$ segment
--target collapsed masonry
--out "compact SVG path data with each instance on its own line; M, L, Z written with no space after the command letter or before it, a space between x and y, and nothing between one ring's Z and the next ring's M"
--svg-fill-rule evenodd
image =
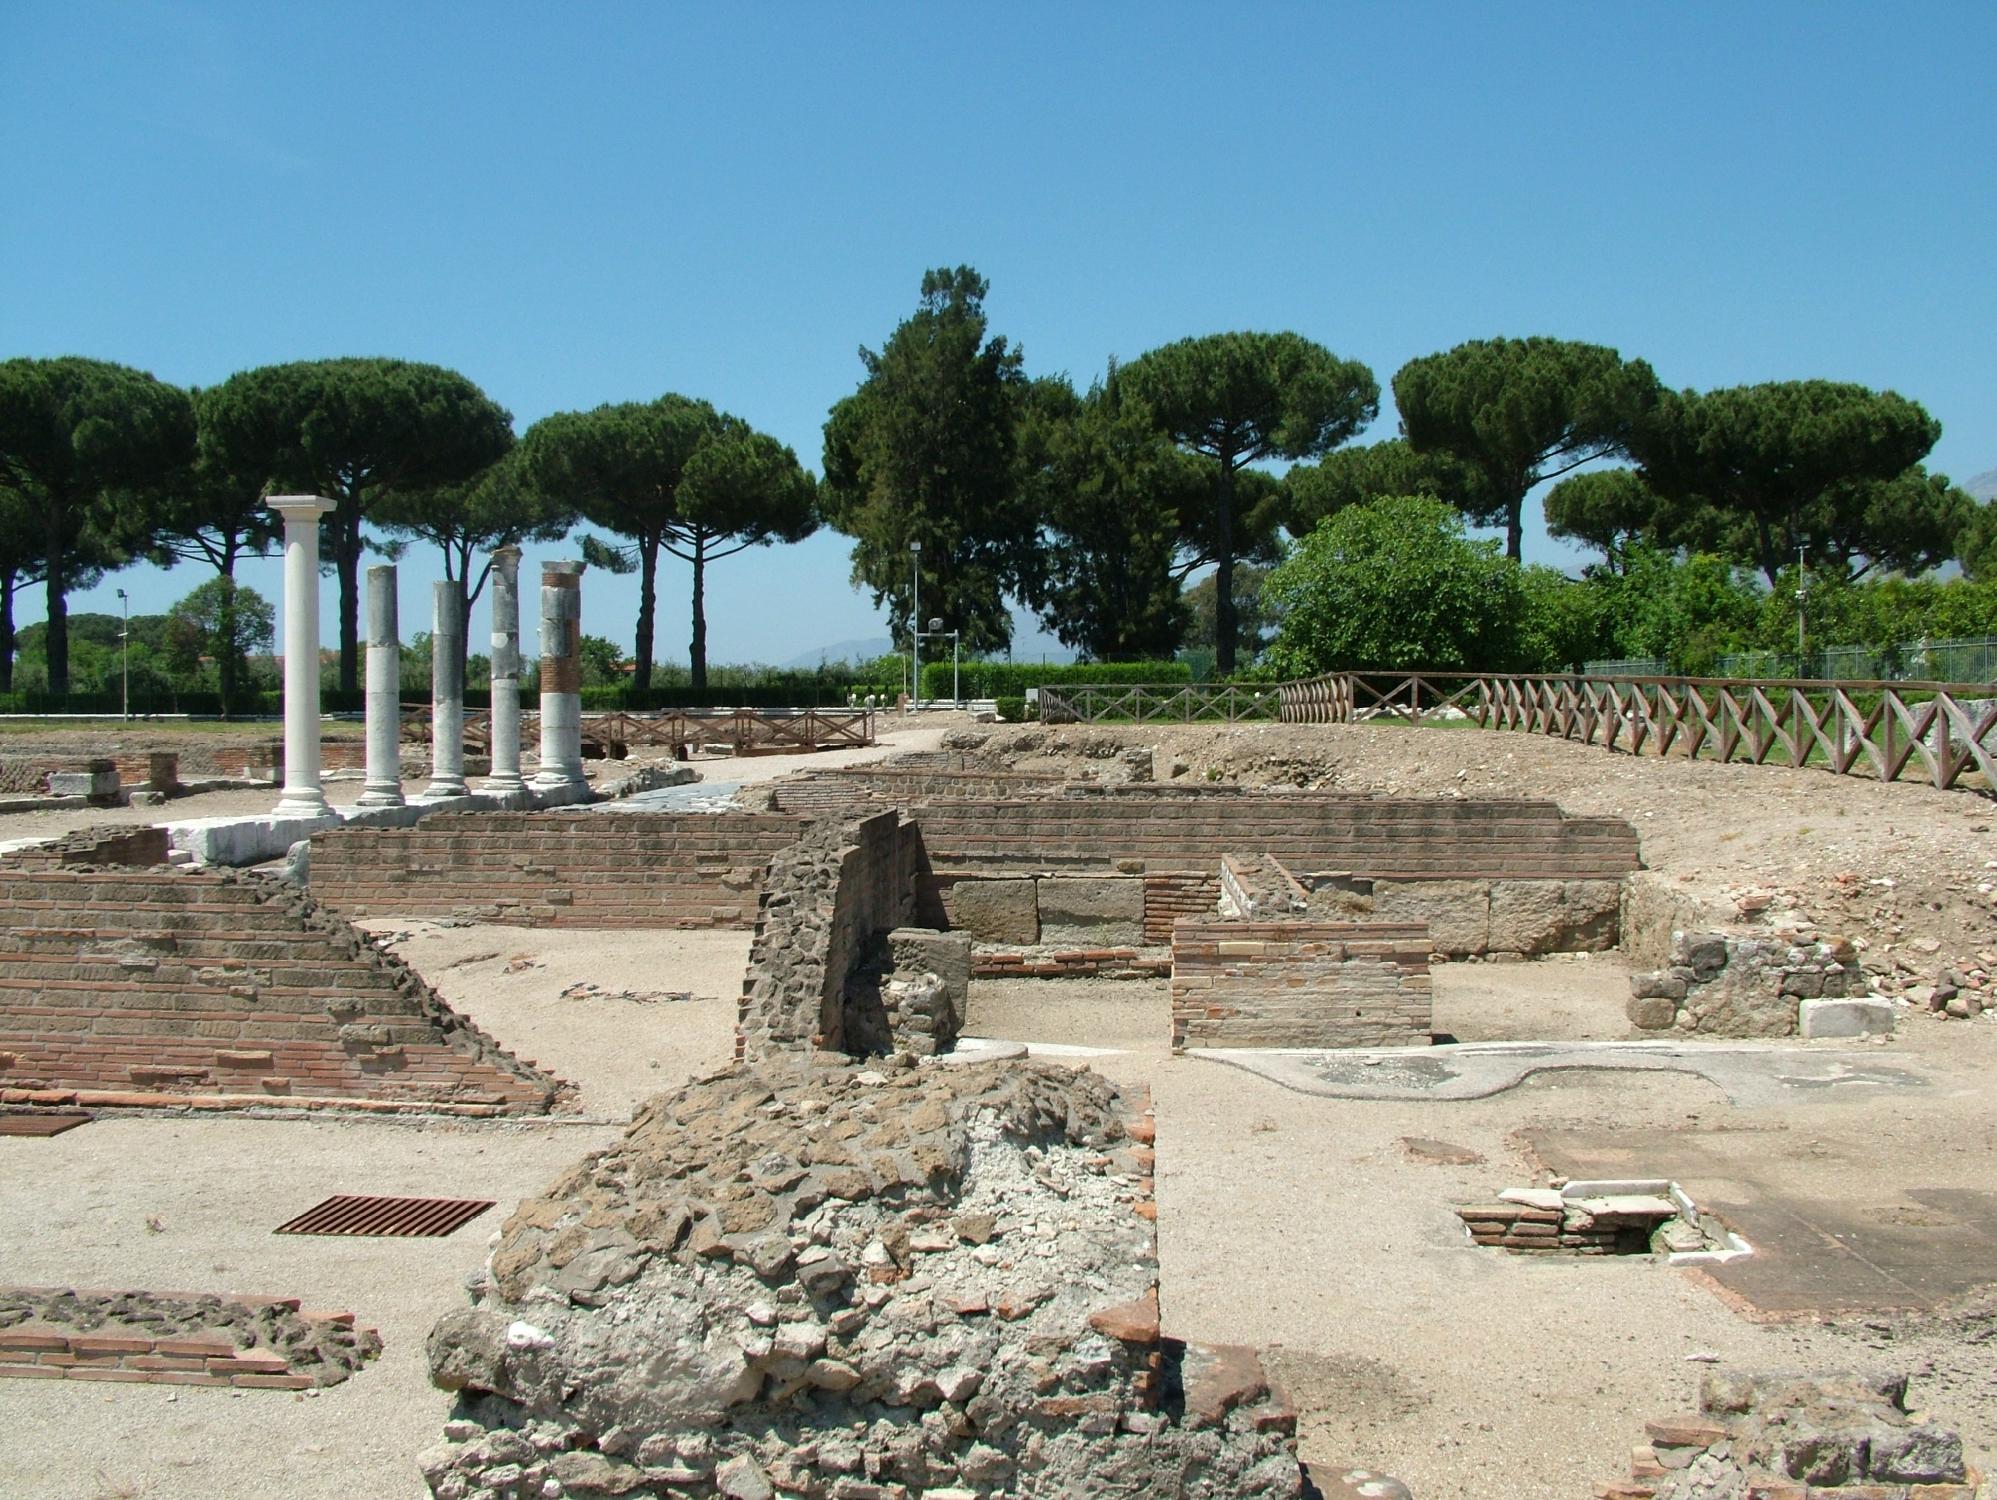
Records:
M458 1397L442 1443L420 1459L438 1500L631 1496L958 1500L998 1492L1024 1497L1293 1496L1303 1492L1290 1407L1247 1350L1193 1351L1160 1338L1148 1121L1126 1115L1112 1086L1090 1073L1025 1063L835 1066L776 1051L651 1102L621 1144L591 1156L511 1217L468 1308L440 1320L428 1345L432 1380Z

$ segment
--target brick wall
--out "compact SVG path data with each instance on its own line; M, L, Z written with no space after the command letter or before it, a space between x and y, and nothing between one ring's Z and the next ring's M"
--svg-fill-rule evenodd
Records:
M753 925L762 870L774 853L797 840L806 823L796 816L709 814L666 815L542 812L445 814L406 828L342 827L312 836L311 875L313 894L350 915L465 916L532 926L703 928L745 928Z
M1318 922L1181 921L1174 926L1172 996L1174 1050L1190 1047L1326 1048L1417 1045L1428 1042L1432 1026L1427 930L1419 924Z
M906 807L929 801L1022 799L1062 795L1066 782L1058 773L1002 772L926 768L884 769L861 767L835 773L806 771L774 785L777 806L786 812L835 813L863 810L864 803Z
M1413 800L1331 795L1225 798L1106 795L1038 801L931 802L914 809L933 861L941 874L1033 871L1153 873L1195 871L1210 878L1225 853L1270 853L1296 874L1340 870L1377 879L1507 878L1616 879L1639 867L1636 831L1620 818L1568 817L1552 802L1513 800Z
M515 1058L453 1010L411 971L346 922L284 882L250 873L156 869L0 871L0 1101L51 1104L236 1106L268 1102L490 1113L546 1111L556 1097L557 1081Z
M75 831L45 844L15 851L6 857L7 863L23 869L76 868L86 866L149 866L165 864L170 843L167 831L163 826L104 825Z

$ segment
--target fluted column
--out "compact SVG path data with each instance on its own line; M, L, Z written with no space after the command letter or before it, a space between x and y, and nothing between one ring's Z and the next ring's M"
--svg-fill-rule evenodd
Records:
M391 564L369 566L366 575L366 777L360 807L396 807L404 805L400 767L400 655L397 568Z
M541 596L541 645L540 704L541 758L535 786L553 788L587 785L581 756L580 703L580 578L586 564L580 561L556 561L543 564Z
M432 779L424 794L428 797L450 797L466 795L463 716L464 648L464 626L457 582L447 579L433 582L432 683Z
M507 544L492 551L492 606L490 711L491 745L490 770L485 789L502 793L520 790L524 785L521 770L519 679L520 670L518 568L522 550Z
M280 815L319 815L329 812L321 781L319 621L319 530L321 519L336 508L335 501L316 496L271 496L266 503L284 520L284 646L285 784L275 811Z

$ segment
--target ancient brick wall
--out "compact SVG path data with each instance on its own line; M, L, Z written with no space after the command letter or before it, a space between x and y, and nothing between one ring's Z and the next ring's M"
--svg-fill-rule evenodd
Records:
M798 838L806 823L794 816L711 814L666 815L543 812L440 814L408 828L344 827L313 835L310 879L314 895L350 915L465 916L532 926L702 928L746 928L755 921L757 890L768 859Z
M555 1099L557 1081L504 1051L357 929L282 881L244 873L156 869L0 870L0 1101L55 1104L141 1105L167 1103L214 1107L283 1101L296 1105L452 1109L471 1113L544 1112Z
M1039 801L934 801L913 810L939 873L1000 874L1012 869L1139 874L1194 871L1210 878L1223 855L1245 851L1272 854L1297 875L1334 870L1386 880L1497 878L1617 879L1639 867L1637 835L1629 823L1615 818L1566 816L1555 803L1541 801L1401 799L1332 795L1221 798L1107 794Z
M1012 800L1062 795L1066 782L1058 773L858 767L839 772L808 771L777 783L773 788L780 810L818 815L866 810L864 804L908 806L931 801L964 800Z
M104 825L77 830L42 845L14 851L5 858L7 863L23 869L74 868L88 866L152 866L166 863L170 841L165 827L158 826Z
M1427 1044L1432 1027L1427 931L1418 924L1318 922L1180 921L1173 930L1173 1047L1338 1048Z
M848 1034L847 988L850 977L874 957L877 943L891 929L919 924L927 904L921 891L928 871L919 830L892 810L843 824L822 822L771 860L758 899L755 935L738 1010L737 1059L759 1057L770 1051L835 1050L866 1046L878 1038Z

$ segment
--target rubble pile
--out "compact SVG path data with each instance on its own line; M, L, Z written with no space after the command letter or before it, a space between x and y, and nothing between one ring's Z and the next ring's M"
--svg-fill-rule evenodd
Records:
M1907 1411L1905 1374L1844 1372L1814 1375L1709 1371L1702 1381L1699 1414L1646 1424L1649 1441L1632 1449L1631 1480L1603 1484L1596 1493L1606 1500L1832 1500L1976 1500L1981 1477L1966 1467L1959 1435Z
M969 1500L969 1496L1298 1496L1293 1413L1248 1350L1188 1351L1159 1337L1149 1127L1095 1074L1025 1063L860 1065L820 1053L774 1057L698 1080L646 1106L621 1144L589 1157L509 1219L468 1307L439 1321L428 1345L432 1382L458 1396L443 1442L420 1460L438 1500L617 1495L848 1500Z

